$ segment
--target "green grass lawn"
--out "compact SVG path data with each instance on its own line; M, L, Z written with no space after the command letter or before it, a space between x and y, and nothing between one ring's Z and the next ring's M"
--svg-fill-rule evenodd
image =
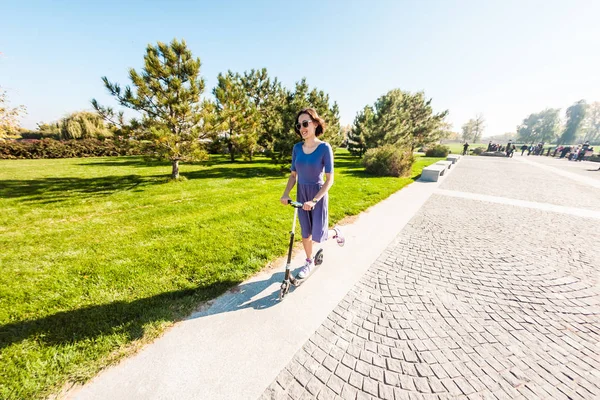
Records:
M0 399L42 398L59 390L67 382L83 382L110 364L161 334L167 326L190 313L200 302L214 297L247 278L286 252L291 209L278 203L289 174L281 167L260 158L252 162L227 162L223 157L214 157L207 164L181 165L181 174L188 179L182 182L167 182L170 165L163 163L148 163L138 157L44 160L0 160L0 321ZM336 156L335 183L330 192L330 223L357 214L413 181L425 166L439 160L435 158L417 158L410 178L370 177L364 173L357 160L341 150Z

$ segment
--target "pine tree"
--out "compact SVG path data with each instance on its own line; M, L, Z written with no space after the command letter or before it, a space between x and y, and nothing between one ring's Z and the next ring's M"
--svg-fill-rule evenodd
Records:
M351 130L348 134L348 149L351 154L362 158L368 148L368 139L371 135L373 131L374 113L372 106L365 106L363 110L359 112L355 118L353 126Z
M111 83L106 76L102 79L110 94L116 97L120 105L139 111L142 115L141 126L149 131L149 138L153 139L157 147L156 158L170 160L172 164L171 179L179 179L179 161L198 161L206 158L207 154L203 147L201 140L212 134L214 122L214 104L200 99L206 84L200 74L201 63L199 58L194 59L184 40L173 39L170 45L159 41L156 46L147 45L143 68L140 74L132 68L128 72L134 88L126 86L124 91L118 83ZM92 105L103 116L110 116L110 109L99 105L94 98Z
M235 161L235 155L239 153L244 155L251 160L258 147L258 143L260 126L260 116L257 108L248 95L244 87L241 76L230 71L226 75L218 74L218 83L213 92L218 103L216 103L219 128L227 145L231 161Z
M276 77L272 81L265 67L259 70L252 69L250 72L245 72L241 78L246 94L260 116L258 145L268 153L272 153L274 145L274 139L277 133L283 129L283 118L281 112L281 108L285 101L286 97L286 91Z
M434 113L431 104L431 99L427 100L423 92L412 93L398 89L394 89L378 98L373 107L368 106L360 112L355 120L354 134L357 139L361 133L364 147L368 149L379 147L388 144L406 148L412 152L417 146L424 145L437 141L443 133L444 119L448 112L447 110L440 113Z

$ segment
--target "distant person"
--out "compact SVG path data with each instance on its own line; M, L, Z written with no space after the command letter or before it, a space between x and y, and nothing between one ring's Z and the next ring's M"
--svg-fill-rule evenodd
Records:
M558 146L554 149L553 156L554 157L556 157L557 152L561 151L562 150L562 146Z
M463 146L463 156L468 154L468 149L469 145L468 142L465 142Z
M488 152L492 151L492 142L491 139L489 143L486 151Z
M512 140L509 140L509 141L506 147L506 152L508 158L510 155L511 150L512 152Z
M580 150L579 146L576 148L569 154L568 159L570 161L576 161Z
M528 148L529 147L525 144L524 143L521 147L522 152L521 155L522 157L524 154L524 153Z
M513 143L510 147L509 145L509 150L507 152L507 156L511 158L513 157L515 150L516 152L516 147Z
M584 158L586 154L589 149L590 145L589 146L589 141L586 141L583 145L582 149L580 151L577 161L583 161Z
M543 156L543 152L545 144L544 142L543 142L539 144L539 148L537 154L535 155Z

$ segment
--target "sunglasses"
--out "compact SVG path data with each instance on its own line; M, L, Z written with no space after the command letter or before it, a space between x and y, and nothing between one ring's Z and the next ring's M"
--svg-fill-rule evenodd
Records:
M308 120L303 120L301 124L299 123L298 123L295 125L296 129L300 130L301 128L302 127L307 128L312 121Z

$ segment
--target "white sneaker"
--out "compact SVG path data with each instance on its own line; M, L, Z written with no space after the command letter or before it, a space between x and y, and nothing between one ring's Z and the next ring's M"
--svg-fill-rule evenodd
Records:
M310 274L312 266L313 266L313 260L311 259L306 259L305 263L297 275L298 280L299 279L304 279Z

